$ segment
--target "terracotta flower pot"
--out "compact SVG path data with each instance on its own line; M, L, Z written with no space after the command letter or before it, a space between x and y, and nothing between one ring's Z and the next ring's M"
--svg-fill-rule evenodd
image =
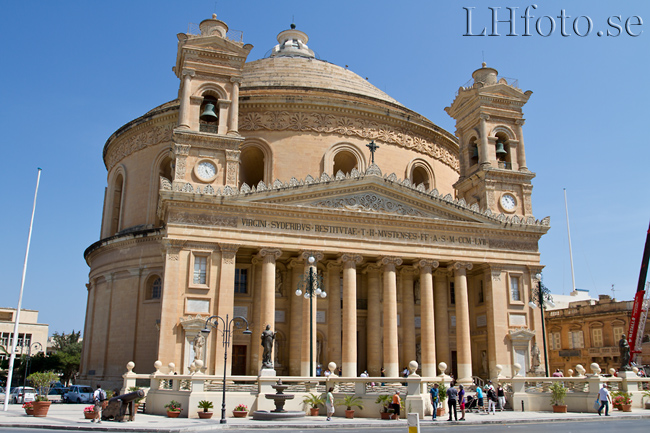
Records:
M345 417L350 419L354 418L354 410L347 410L346 408L345 413Z
M85 419L91 419L95 418L95 413L93 412L88 412L84 411L83 414Z
M248 412L249 411L234 411L233 409L233 416L236 418L244 418L247 416Z
M567 413L567 405L553 405L553 412L556 413Z
M624 404L622 405L621 405L623 413L624 412L631 412L632 410L632 405L630 404Z
M310 408L310 415L313 416L318 416L319 414L319 408L312 408L314 407Z
M445 414L445 408L443 407L439 407L435 410L437 410L437 416L441 416Z
M387 412L381 412L380 415L380 419L385 420L389 420L391 414Z
M179 410L177 411L167 411L167 416L170 418L178 418L180 415L181 411Z
M213 412L205 412L201 411L197 413L200 419L209 419L213 416Z
M29 407L25 408L25 411L28 416L33 416L34 414L34 412L33 407Z
M46 417L49 410L50 404L51 406L51 401L35 401L32 403L33 407L33 415L36 417Z

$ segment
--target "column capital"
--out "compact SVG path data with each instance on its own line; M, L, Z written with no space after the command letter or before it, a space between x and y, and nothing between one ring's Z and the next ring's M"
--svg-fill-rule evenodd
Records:
M392 256L383 256L378 259L377 264L380 266L390 266L388 265L398 266L402 264L402 259L398 257Z
M317 262L323 259L324 255L322 251L304 250L300 252L300 257L306 261L307 261L310 256L313 256Z
M219 247L222 253L236 253L240 247L242 245L236 244L222 243L218 243Z
M523 126L525 123L525 119L517 119L515 122L516 125Z
M230 82L238 84L241 84L242 82L242 77L231 77L230 80Z
M473 268L473 264L469 262L456 262L448 266L449 271L462 271L464 272Z
M274 261L280 257L282 253L280 249L274 248L263 248L258 252L258 256L266 260L271 259Z
M486 121L490 119L490 115L486 114L480 114L479 117L481 121Z
M413 264L413 268L416 269L420 269L425 271L426 272L432 272L432 269L435 269L439 267L439 263L437 260L427 259L422 259Z
M185 77L186 76L193 77L196 75L196 71L192 69L184 68L182 71L181 75Z
M355 254L344 254L339 257L339 260L347 267L355 267L355 266L363 261L363 257L361 255Z

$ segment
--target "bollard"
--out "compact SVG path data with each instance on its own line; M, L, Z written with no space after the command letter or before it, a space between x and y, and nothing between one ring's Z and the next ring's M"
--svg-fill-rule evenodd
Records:
M522 399L521 404L522 412L525 412L524 407L524 402Z
M420 433L419 414L417 413L408 413L407 415L407 419L408 433Z

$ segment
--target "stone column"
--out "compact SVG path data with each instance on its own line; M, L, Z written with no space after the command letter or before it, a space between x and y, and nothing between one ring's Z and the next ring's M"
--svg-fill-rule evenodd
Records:
M520 171L528 171L526 164L526 159L524 142L522 126L525 122L522 118L516 121L516 132L519 142L517 149L517 160Z
M420 269L421 316L421 365L423 377L437 376L436 357L436 341L434 317L434 300L432 270L439 265L438 261L423 259L416 263L415 267Z
M342 360L341 365L342 371L342 375L348 377L357 377L357 297L356 274L356 265L362 261L361 255L348 254L344 254L340 259L343 264L343 306L342 329Z
M444 362L451 367L449 336L450 336L448 306L448 277L449 273L447 269L437 269L434 273L434 314L436 338L436 356L437 362ZM436 365L436 373L440 373L438 371Z
M399 377L398 339L397 318L396 275L396 266L401 265L403 259L389 256L380 258L379 263L383 269L383 352L384 366L387 377Z
M502 338L496 337L507 335L509 330L507 308L504 308L504 303L508 298L507 289L505 283L501 277L502 269L497 266L490 266L483 272L484 290L484 297L486 306L487 332L487 336L488 348L487 346L489 376L493 381L499 376L495 365L500 364L507 375L511 375L512 356L510 349L504 350Z
M400 269L402 288L402 310L401 318L402 344L400 348L401 356L401 365L407 366L409 362L416 359L415 318L415 308L413 284L414 282L414 270L411 266Z
M310 363L313 363L313 369L314 375L316 370L316 345L317 341L316 334L317 325L316 323L317 307L316 296L304 298L305 290L308 284L310 271L313 272L314 278L317 278L317 265L318 261L323 259L323 252L305 251L301 253L304 261L304 267L305 277L307 284L303 287L302 316L302 330L301 359L300 376L309 376L310 368ZM313 264L309 264L308 260L311 255L315 260ZM310 311L313 313L311 319L311 326L312 332L310 336ZM313 359L310 359L310 352L313 352Z
M182 72L182 83L180 100L179 115L179 120L178 125L179 129L190 129L190 107L191 85L191 80L194 75L195 77L195 70L185 69Z
M369 264L365 266L364 271L367 275L368 300L367 325L367 363L368 371L370 376L380 376L380 372L382 365L382 347L381 320L380 283L380 277L379 273L380 267L375 264Z
M101 375L107 375L108 371L109 361L108 363L109 348L112 348L111 341L112 317L113 303L114 285L116 278L116 273L109 273L104 275L104 277L107 282L108 304L104 307L107 309L105 331L106 329L105 339L105 343L102 366L101 369Z
M301 258L294 258L289 263L288 268L292 270L292 290L289 290L290 302L290 316L289 321L290 325L289 334L289 374L293 376L299 376L301 372L302 329L303 300L302 296L297 296L293 291L299 287L303 281L304 267L303 262Z
M225 320L227 316L232 319L234 310L234 290L236 259L236 253L240 245L233 244L219 243L220 255L220 259L219 266L214 266L217 261L216 253L212 255L211 268L219 270L215 294L215 300L216 314ZM214 343L212 350L206 353L211 353L214 357L214 362L215 374L223 371L223 336L218 332L212 332L213 336L209 341ZM228 357L226 370L230 375L231 369L231 357ZM210 368L207 364L205 368ZM182 365L179 360L179 365Z
M490 165L489 159L488 146L488 130L486 121L489 120L489 115L481 114L480 117L480 137L481 145L479 151L479 165Z
M272 331L276 332L275 323L275 285L276 261L281 255L281 250L272 248L266 248L259 251L259 257L262 261L261 303L261 307L259 323L262 330L269 324ZM258 369L262 368L262 355L263 349L261 345L257 345L259 353L259 361ZM271 359L274 359L272 355Z
M341 354L342 343L341 338L342 326L340 277L341 267L340 263L333 261L327 262L327 291L328 309L327 330L328 334L327 355L323 368L326 369L329 362L335 362L337 366L341 366Z
M230 107L229 114L229 120L228 135L239 135L238 130L238 120L239 98L239 90L242 79L238 77L231 77L230 81L232 82L232 93L231 97L232 103Z
M158 360L160 360L165 364L174 361L177 352L175 347L180 346L181 339L174 329L178 320L182 315L181 304L179 300L181 297L180 288L186 287L187 283L187 261L180 267L180 253L185 242L180 240L171 239L162 241L163 245L165 263L164 270L163 286L161 302L160 325L158 344Z
M471 263L467 263L455 262L452 267L454 273L455 289L456 319L457 370L459 382L464 385L472 385L472 368L471 345L470 323L468 297L467 274L467 270L471 270L473 266Z

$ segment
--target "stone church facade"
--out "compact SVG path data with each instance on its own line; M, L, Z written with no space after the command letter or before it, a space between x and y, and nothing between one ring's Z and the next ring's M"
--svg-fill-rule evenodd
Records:
M153 372L153 362L174 363L178 372L187 372L198 353L208 374L223 372L222 336L212 331L199 352L193 343L210 315L246 317L254 334L250 337L235 329L226 368L234 375L258 375L261 364L260 334L267 324L277 332L273 360L278 375L308 375L311 366L336 362L344 376L356 376L364 370L377 377L384 366L387 376L396 376L409 361L417 359L423 376L437 375L436 365L443 360L463 383L475 376L495 377L499 364L507 375L516 362L527 372L532 345L542 337L539 311L527 307L536 274L541 270L538 241L549 228L549 220L533 217L531 198L533 173L528 170L524 150L522 108L530 96L485 65L474 72L470 86L461 88L446 112L457 121L455 136L409 109L346 68L317 59L307 44L308 36L294 27L278 34L278 43L267 58L246 62L252 47L215 16L200 23L200 32L179 34L175 72L180 82L179 97L122 126L107 141L102 152L108 174L100 239L86 250L85 258L90 268L81 378L88 381L118 381L128 361L135 361L137 372ZM296 296L310 270L327 297Z

